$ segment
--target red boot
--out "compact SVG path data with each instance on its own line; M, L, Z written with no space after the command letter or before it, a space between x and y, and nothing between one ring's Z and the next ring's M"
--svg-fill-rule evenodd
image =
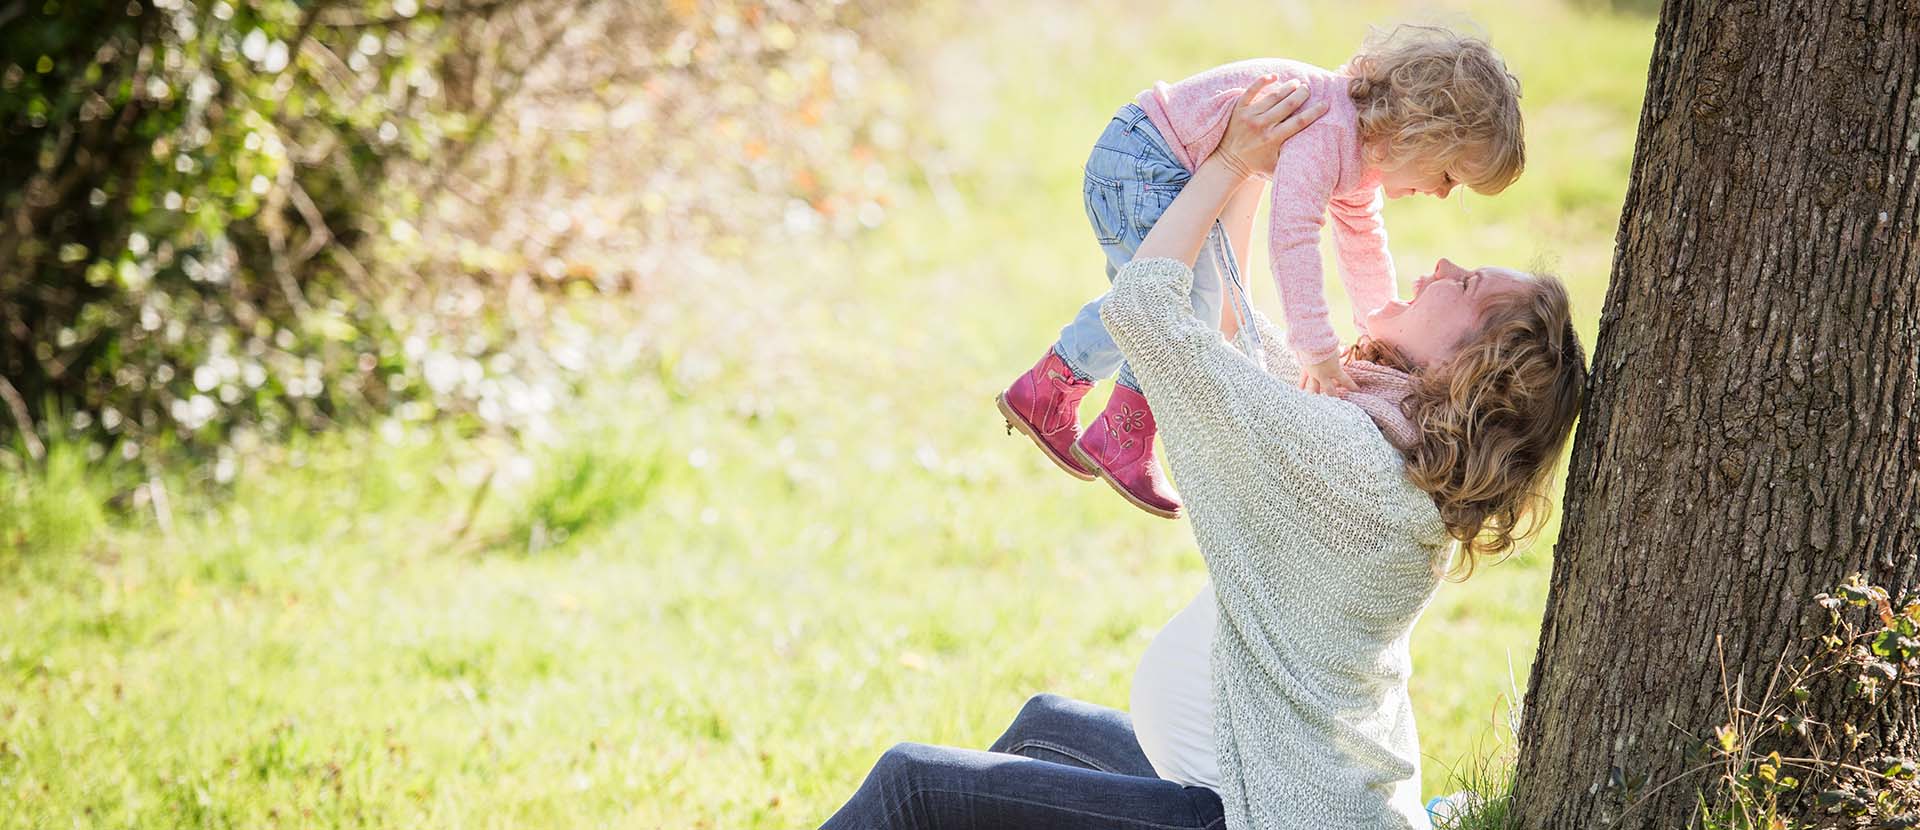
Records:
M1077 414L1080 401L1094 385L1091 381L1079 380L1073 371L1057 353L1049 349L1045 357L1031 369L1016 380L1008 390L997 397L998 408L1005 417L1009 431L1017 429L1032 439L1049 459L1069 474L1083 480L1093 480L1094 473L1073 458L1071 450L1081 433Z
M1162 518L1179 518L1181 501L1159 469L1153 449L1156 422L1144 396L1123 386L1117 386L1104 411L1072 449L1074 456L1090 468L1135 506Z

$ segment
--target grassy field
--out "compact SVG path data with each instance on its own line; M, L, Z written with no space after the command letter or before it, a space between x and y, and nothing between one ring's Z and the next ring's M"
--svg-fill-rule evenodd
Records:
M795 827L815 825L851 792L879 751L903 739L983 748L1029 695L1043 690L1122 707L1135 661L1151 635L1197 588L1204 574L1185 525L1146 517L1100 486L1069 480L1003 429L990 400L1103 280L1079 200L1079 163L1109 113L1144 85L1240 57L1277 53L1337 65L1372 23L1422 13L1409 3L1262 3L1223 13L1210 3L1130 4L1121 13L1065 4L929 17L906 34L926 116L949 139L951 168L856 243L767 247L740 261L735 278L643 297L655 352L638 374L606 378L563 419L559 441L521 448L404 429L341 433L244 458L230 487L167 474L168 516L124 495L149 474L60 445L43 470L0 472L0 827ZM1570 280L1588 344L1598 315L1653 30L1652 21L1517 1L1446 6L1482 24L1526 83L1528 174L1505 195L1393 203L1387 219L1405 282L1443 254L1462 262L1551 268ZM1510 672L1523 683L1537 637L1552 532L1527 552L1443 591L1416 631L1414 691L1431 793L1446 790L1450 765L1498 749ZM1259 278L1260 304L1273 309L1270 282Z

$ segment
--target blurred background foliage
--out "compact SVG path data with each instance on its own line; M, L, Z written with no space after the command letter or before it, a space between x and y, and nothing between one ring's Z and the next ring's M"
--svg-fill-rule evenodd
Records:
M647 294L652 274L699 280L747 245L743 231L845 235L880 222L900 185L887 166L910 136L871 32L882 2L601 2L597 0L213 0L15 0L0 12L0 374L4 437L37 458L55 434L131 459L150 452L207 461L217 480L230 478L233 452L341 422L445 418L473 431L541 431L588 364L617 367L645 347L645 325L569 297Z

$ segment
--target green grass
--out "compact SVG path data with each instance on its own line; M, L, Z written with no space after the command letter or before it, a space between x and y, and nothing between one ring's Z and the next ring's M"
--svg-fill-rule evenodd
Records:
M1077 6L925 20L917 51L928 124L951 138L954 190L898 204L885 227L852 243L773 245L740 262L737 279L697 286L655 339L662 354L638 374L598 381L551 445L507 446L432 432L346 432L243 458L231 486L101 458L59 443L44 468L0 467L0 828L88 826L787 827L814 825L850 793L879 751L900 739L984 747L1030 694L1044 690L1123 707L1134 661L1153 632L1196 590L1204 574L1185 525L1145 517L1101 487L1067 479L1001 428L990 395L1033 359L1103 277L1080 207L1078 167L1107 114L1143 85L1249 55L1280 53L1337 64L1370 22L1396 19L1402 5L1358 2L1339 8L1263 2L1229 14L1198 3L1112 14ZM1526 81L1530 171L1505 196L1391 204L1388 219L1403 275L1444 254L1466 263L1548 264L1570 280L1590 344L1629 160L1652 23L1531 3L1466 5ZM1531 551L1444 589L1416 632L1415 695L1430 794L1448 789L1447 768L1485 754L1505 711L1509 661L1524 682L1544 600L1551 530ZM1258 279L1259 303L1273 311L1270 283ZM164 529L149 493L170 505Z

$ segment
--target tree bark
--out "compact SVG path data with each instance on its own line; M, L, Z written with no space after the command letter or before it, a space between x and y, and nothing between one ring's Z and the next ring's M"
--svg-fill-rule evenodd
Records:
M1809 600L1855 571L1894 589L1913 586L1920 547L1920 273L1920 0L1667 0L1662 11L1586 405L1576 435L1542 636L1527 695L1513 813L1520 828L1686 827L1707 777L1698 772L1657 790L1699 763L1695 751L1727 717L1727 689L1738 688L1751 704L1779 660L1825 622ZM1920 750L1920 698L1907 694L1872 722L1855 724L1893 753ZM1824 693L1815 703L1827 722L1846 723L1858 704ZM1715 638L1723 639L1726 686Z

